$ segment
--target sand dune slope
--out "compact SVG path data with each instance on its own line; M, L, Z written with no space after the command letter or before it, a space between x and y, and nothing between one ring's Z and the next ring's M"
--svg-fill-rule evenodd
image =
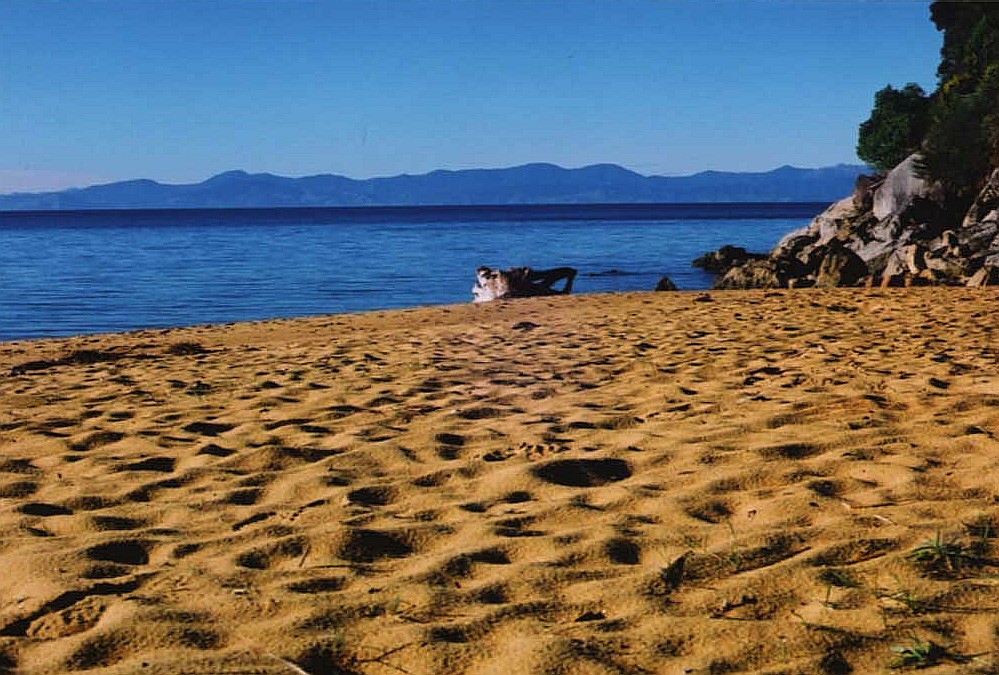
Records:
M416 674L879 673L897 666L930 666L925 672L995 672L999 602L999 346L993 334L999 299L990 293L945 289L646 294L558 298L0 345L0 672Z

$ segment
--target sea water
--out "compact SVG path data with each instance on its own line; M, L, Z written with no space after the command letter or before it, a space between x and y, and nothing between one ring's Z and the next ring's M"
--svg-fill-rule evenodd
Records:
M454 303L470 301L477 266L575 267L579 272L573 293L652 290L662 275L668 275L680 289L709 289L714 277L690 265L692 259L726 243L765 253L786 233L807 224L827 204L774 204L717 204L399 207L346 208L41 212L0 212L0 341Z

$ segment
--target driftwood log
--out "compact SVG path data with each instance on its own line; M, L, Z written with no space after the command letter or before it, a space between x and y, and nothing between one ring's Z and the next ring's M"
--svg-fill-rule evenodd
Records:
M481 266L477 271L475 284L472 288L473 302L482 302L500 299L570 294L577 271L575 268L563 267L541 270L535 270L529 267L518 267L501 270ZM561 281L565 284L559 289L554 286Z

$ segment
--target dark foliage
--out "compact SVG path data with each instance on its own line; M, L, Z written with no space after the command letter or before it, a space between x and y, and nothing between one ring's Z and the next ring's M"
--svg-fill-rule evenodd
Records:
M922 170L924 174L943 183L948 190L958 195L967 195L977 191L990 166L999 165L999 38L999 4L991 2L970 2L938 1L931 5L932 20L943 35L938 87L932 98L931 118L924 142Z
M889 86L877 93L871 117L861 125L857 151L860 157L882 172L889 169L915 150L921 153L920 171L925 176L940 183L958 200L969 199L978 191L990 167L999 166L999 3L983 1L936 0L930 7L932 21L943 34L937 89L929 97L914 83L897 90Z
M870 118L860 125L857 151L858 156L878 171L885 173L919 148L927 130L929 119L930 100L923 89L915 83L909 83L902 89L896 89L889 85L875 94L875 103Z

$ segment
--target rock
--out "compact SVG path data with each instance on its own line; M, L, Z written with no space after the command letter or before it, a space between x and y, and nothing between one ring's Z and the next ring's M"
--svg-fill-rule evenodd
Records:
M993 221L983 221L968 224L960 229L957 233L959 251L961 256L968 257L984 256L989 249L999 248L996 244L999 239L999 222Z
M479 267L476 274L476 284L472 286L473 302L484 302L499 299L569 294L577 272L574 268L565 267L542 270L534 270L529 267L510 268L504 271L487 267ZM560 281L565 281L564 287L560 290L552 287Z
M887 174L882 184L874 193L872 210L875 217L880 221L895 215L900 215L910 208L917 199L930 199L933 193L933 186L918 175L916 166L920 156L914 153Z
M927 243L928 255L938 258L951 257L957 257L961 256L960 241L957 234L952 230L946 230L938 237Z
M999 220L999 182L999 169L994 169L990 174L985 184L966 214L962 226L966 227L978 222L994 222Z
M838 240L833 240L828 246L820 265L816 276L815 285L821 288L828 288L857 285L869 272L866 264L855 252L846 247Z
M880 286L883 288L893 286L901 286L906 285L906 279L908 275L908 271L904 256L900 250L896 250L889 258L881 273L881 281Z
M655 291L674 291L678 290L674 282L667 276L663 275L658 282L655 288Z
M870 237L859 235L871 220L869 213L858 209L852 198L846 198L833 204L817 217L806 227L794 231L783 237L770 254L770 259L775 260L787 281L794 281L793 287L813 286L828 245L835 240L843 240L847 248L870 246L869 255L884 254L884 248L876 242L871 242ZM864 255L858 253L863 260Z
M770 258L777 258L787 260L799 259L813 248L818 238L818 234L810 225L791 232L784 236L778 243L774 249L770 254Z
M939 284L939 280L932 270L925 269L914 275L908 275L906 278L906 286L930 286Z
M966 285L972 288L981 288L994 285L999 282L999 267L991 265L985 265L976 272L967 280Z
M893 216L881 221L873 220L865 223L845 245L859 255L872 270L876 271L883 267L889 256L898 248L908 243L910 239L910 234L904 226L900 216Z
M801 257L802 252L810 246L823 246L840 234L841 230L850 229L850 226L863 212L855 206L852 198L846 198L833 204L820 214L806 227L790 232L781 239L770 254L770 258L788 258Z
M926 257L927 269L933 272L939 282L951 285L957 285L965 282L966 278L966 268L959 259L944 258L938 257Z
M961 195L948 191L944 185L924 180L917 171L919 155L911 155L890 171L880 183L877 177L860 176L852 196L834 203L805 226L786 234L764 260L752 260L730 269L716 281L715 288L797 288L812 285L823 287L865 285L899 286L938 284L999 285L999 176L999 167L990 171L972 206L965 211ZM698 260L725 260L720 251Z
M786 285L779 272L777 263L772 259L750 261L731 269L714 284L714 289L739 289L780 288Z
M703 268L705 271L716 274L723 274L732 268L746 263L751 260L760 260L766 258L766 254L751 253L742 247L724 245L715 251L704 254L691 262L692 266Z
M851 198L855 208L860 211L866 211L873 208L874 192L884 183L884 176L870 176L861 174L857 178L855 184L854 192Z
M904 259L906 267L911 274L915 276L927 267L925 257L926 251L920 244L910 244L901 249Z

